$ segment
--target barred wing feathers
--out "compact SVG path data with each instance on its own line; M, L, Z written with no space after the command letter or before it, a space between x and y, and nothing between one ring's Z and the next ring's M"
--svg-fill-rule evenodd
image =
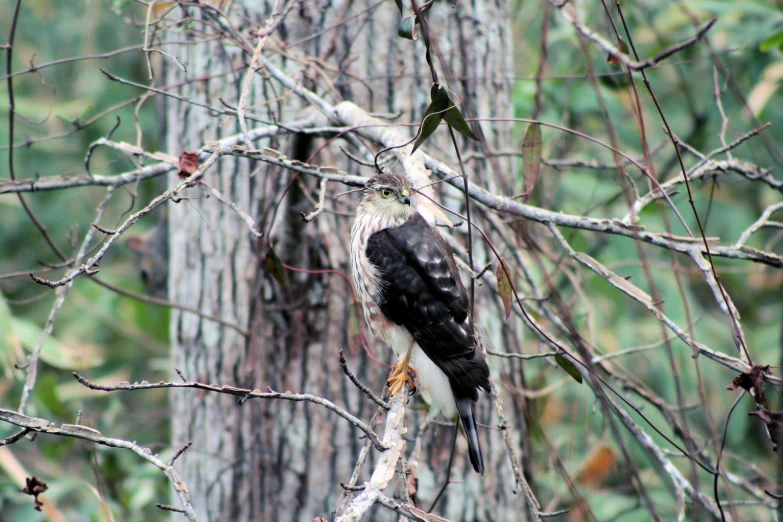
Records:
M421 349L448 377L462 423L468 437L471 461L475 469L483 474L483 463L477 438L471 403L478 400L478 388L489 390L489 369L481 353L477 350L467 294L460 280L452 251L440 235L417 212L402 226L382 230L369 237L365 255L376 269L381 289L378 306L388 319L408 330Z

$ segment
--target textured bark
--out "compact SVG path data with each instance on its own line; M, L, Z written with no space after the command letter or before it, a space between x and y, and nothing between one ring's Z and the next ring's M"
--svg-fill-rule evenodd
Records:
M298 179L283 198L293 173L224 157L205 180L252 215L268 236L258 241L234 212L195 187L181 203L170 205L170 298L240 325L251 333L248 337L188 313L172 312L173 362L190 380L319 394L368 422L377 408L343 376L337 352L344 347L349 366L358 378L380 393L389 369L371 360L359 344L357 316L348 282L338 275L289 272L282 286L263 268L269 241L285 264L310 270L333 268L347 273L350 217L325 212L306 225L298 213L313 210L305 191L318 195L314 180ZM193 447L180 458L179 467L203 520L262 521L312 520L316 516L330 517L364 444L359 431L318 405L278 401L237 403L232 397L179 390L172 392L172 436L175 447L193 440ZM304 2L295 5L263 50L291 76L331 101L350 100L372 112L402 114L401 121L417 123L427 108L431 83L421 40L414 43L397 37L398 14L394 3ZM483 117L511 117L510 25L505 1L451 4L437 3L429 16L430 26L454 78L448 86L472 105L472 112ZM237 105L249 56L225 39L204 40L216 34L220 18L211 10L194 6L170 12L167 22L194 19L166 31L167 40L193 42L165 48L187 66L187 73L168 61L165 81L178 95L222 109L220 100ZM450 487L437 512L453 520L520 520L523 500L515 489L499 429L480 433L488 470L483 479L472 472L461 440L453 476L467 479ZM205 142L240 132L236 118L211 116L208 110L171 98L166 102L167 150L192 151ZM434 426L426 433L418 460L419 498L426 508L443 480L452 428ZM274 121L292 121L307 106L271 79L256 74L248 106L255 115ZM238 33L256 45L250 33L263 25L271 10L269 3L231 2L227 15ZM469 173L492 188L513 186L512 164L499 162L502 182L484 160L467 162ZM298 137L255 143L254 147L274 147L304 161L324 142ZM350 163L333 145L311 161L369 175L373 172ZM482 124L489 150L506 146L511 137L511 124ZM445 126L427 144L445 159L455 159ZM480 423L498 425L488 395L481 397ZM487 343L500 350L502 328L494 322ZM425 413L411 411L409 434L414 437ZM372 520L396 520L397 516L376 506ZM371 343L372 352L388 362L391 351ZM478 321L489 323L498 312L494 303ZM458 136L464 154L482 149ZM373 451L359 483L368 477L378 452ZM461 208L453 192L441 193L451 207ZM346 197L336 207L350 213L354 204ZM506 407L518 440L514 408ZM285 48L286 60L274 52ZM330 194L344 189L330 186ZM495 299L479 292L480 299Z

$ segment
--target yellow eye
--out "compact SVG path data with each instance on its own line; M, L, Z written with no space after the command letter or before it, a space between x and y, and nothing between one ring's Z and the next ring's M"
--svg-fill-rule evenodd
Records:
M382 190L381 188L381 194L383 198L388 198L392 196L393 192L391 189L387 188L383 188Z

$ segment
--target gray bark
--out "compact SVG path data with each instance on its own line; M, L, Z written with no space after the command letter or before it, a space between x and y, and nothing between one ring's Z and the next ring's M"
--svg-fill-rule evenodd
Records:
M319 394L368 422L377 408L345 378L338 362L338 351L344 348L350 369L379 394L389 370L371 359L357 340L358 324L350 288L340 275L287 272L287 283L281 286L263 267L270 241L285 264L311 270L333 268L348 274L348 216L325 212L306 225L298 213L313 210L307 192L317 197L317 182L306 178L292 182L294 173L225 157L204 179L256 219L269 236L256 240L236 213L197 187L169 210L170 254L169 298L246 327L250 337L188 313L172 311L172 363L190 379L213 383ZM202 520L261 521L311 520L318 515L329 518L364 444L361 432L316 404L250 401L240 406L233 397L177 389L171 394L173 446L193 440L193 447L177 461ZM394 3L304 2L295 5L266 44L263 52L304 85L334 103L346 98L374 113L402 114L400 122L419 123L429 101L430 79L421 39L415 43L397 37L398 14ZM449 87L472 105L472 112L483 117L512 117L510 20L504 0L435 5L428 19L453 78ZM221 100L237 105L249 56L225 37L216 39L221 19L212 9L193 6L172 11L165 22L190 19L165 31L165 40L188 43L165 47L187 67L187 73L167 59L165 82L178 95L222 109ZM499 430L489 429L480 435L489 472L482 478L472 472L461 440L452 477L465 480L450 487L437 512L453 520L521 520L523 498L513 494L514 483ZM211 116L209 111L181 100L166 101L166 148L172 152L196 150L201 144L241 131L235 117ZM420 501L425 508L444 479L451 429L435 425L426 433L418 463ZM307 105L262 73L255 76L248 106L254 115L273 121L293 121ZM231 1L227 17L237 32L255 45L251 32L263 26L271 10L269 3ZM488 163L477 158L465 164L473 179L494 188L514 185L511 163L499 161L501 181ZM310 142L300 137L255 142L254 147L272 147L305 161L324 141ZM367 175L373 172L347 161L333 143L311 161ZM511 124L482 123L489 150L505 147L511 138ZM431 152L458 165L445 126L428 142ZM488 394L481 398L480 423L498 425ZM500 315L493 297L479 291L478 298L493 304L478 318L481 323ZM521 423L512 402L505 405L518 445ZM409 433L413 438L426 413L420 411L409 414ZM349 214L354 207L350 197L326 206ZM377 357L390 363L390 350L371 342L370 348ZM397 516L376 506L372 520L396 520ZM454 208L462 206L452 193L439 188L445 201ZM482 148L457 137L464 155ZM359 482L368 477L377 455L374 449ZM487 336L493 349L502 349L503 335ZM330 185L329 195L345 189ZM490 330L502 331L496 321Z

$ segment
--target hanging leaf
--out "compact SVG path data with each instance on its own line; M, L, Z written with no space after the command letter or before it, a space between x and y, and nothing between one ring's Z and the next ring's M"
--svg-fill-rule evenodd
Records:
M456 106L452 105L446 112L444 115L444 119L450 127L464 136L475 141L480 141L480 139L473 133L468 124L459 110Z
M266 270L281 286L285 286L285 280L286 278L285 269L282 262L273 249L272 245L270 245L264 261L264 266Z
M529 199L537 183L539 176L541 163L542 149L542 137L539 123L531 123L527 128L523 142L522 152L524 167L524 190L523 194L525 203Z
M582 377L580 373L576 367L571 361L567 359L561 354L557 353L555 356L555 360L559 366L569 374L576 381L581 384L582 382Z
M420 22L420 16L423 16L430 8L434 2L429 3L419 10L419 16L414 15L403 18L403 9L401 0L394 0L400 12L401 20L398 25L398 36L411 40L416 40L418 37L418 32L416 27Z
M501 259L496 269L497 287L503 303L504 309L504 320L508 321L511 313L513 304L512 297L513 292L511 283L503 262Z
M179 165L178 178L185 179L196 172L197 172L199 166L198 161L199 156L197 152L183 152L179 158Z
M415 16L410 16L401 20L398 26L398 36L407 39L416 41L418 37L418 32L414 21L418 18L414 15Z
M628 47L626 43L621 39L619 39L617 45L618 50L623 54L628 55ZM607 61L608 62L615 65L619 65L622 63L618 57L614 54L609 54Z
M464 136L475 141L480 141L480 139L474 134L457 106L457 104L452 95L446 88L441 86L440 88L445 92L449 99L449 108L444 115L444 119L450 127Z
M450 101L447 92L438 84L433 84L431 91L431 102L425 113L420 129L419 136L416 140L412 152L415 152L429 137L437 128L443 119L445 111L449 108Z

